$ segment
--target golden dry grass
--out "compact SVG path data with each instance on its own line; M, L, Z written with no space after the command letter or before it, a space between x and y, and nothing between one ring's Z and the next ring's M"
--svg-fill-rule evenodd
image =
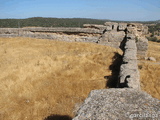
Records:
M149 41L149 45L148 52L147 56L156 58L156 60L160 62L160 43Z
M39 39L25 38L0 38L0 83L0 118L4 120L42 120L46 117L52 114L56 114L74 116L73 112L75 104L80 104L87 96L90 91L94 89L100 89L105 88L106 80L105 82L104 76L108 76L111 75L111 70L110 72L109 67L112 63L112 57L114 56L114 52L122 53L120 50L105 46L89 43L74 43L55 41Z
M157 62L147 61L141 60L139 64L139 68L142 68L138 70L140 70L141 82L141 88L145 91L150 94L154 97L160 99L160 43L153 42L149 41L148 55L147 56L151 57L151 56L156 58Z

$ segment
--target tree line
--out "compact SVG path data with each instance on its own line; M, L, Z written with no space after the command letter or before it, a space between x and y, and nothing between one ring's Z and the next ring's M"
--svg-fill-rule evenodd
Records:
M0 19L0 28L14 28L31 27L82 27L84 23L85 24L103 24L107 21L105 20L92 19L80 18L50 18L36 17L32 17L34 18L20 19Z

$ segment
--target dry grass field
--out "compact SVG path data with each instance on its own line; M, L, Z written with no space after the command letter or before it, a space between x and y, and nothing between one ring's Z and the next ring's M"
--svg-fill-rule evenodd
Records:
M155 58L156 58L157 61L156 62L148 61L141 60L139 64L139 68L141 79L141 88L145 91L150 94L154 97L160 99L160 43L153 42L149 41L148 55L146 56L151 57L151 56Z
M112 63L112 59L115 53L115 52L122 54L120 50L105 46L103 46L91 43L73 43L40 39L24 38L0 38L0 83L0 120L43 120L49 116L53 114L64 115L68 115L72 117L74 115L73 110L75 109L75 105L79 105L87 96L90 91L94 89L100 89L105 88L106 81L103 76L110 76L112 71L108 68Z

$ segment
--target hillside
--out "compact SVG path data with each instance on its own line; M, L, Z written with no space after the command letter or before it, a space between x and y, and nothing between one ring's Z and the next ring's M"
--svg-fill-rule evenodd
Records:
M108 21L106 20L91 19L83 18L50 18L36 17L32 17L34 18L20 19L0 19L0 28L15 28L30 27L28 26L33 27L82 27L84 23L85 24L104 24L104 22Z
M91 90L96 89L100 89L105 88L106 80L103 76L109 76L112 74L109 67L112 63L112 59L115 53L123 54L120 50L105 46L95 44L91 43L74 43L55 41L38 39L26 38L0 38L0 80L1 81L0 88L0 113L0 117L4 120L42 120L52 114L56 114L73 116L74 105L79 105L88 95Z
M84 23L85 24L101 24L101 25L108 21L116 22L120 23L118 22L125 22L129 23L131 22L136 23L136 22L144 24L155 24L159 23L159 20L155 21L119 21L104 19L97 19L81 18L52 18L36 17L31 17L33 18L19 19L0 19L0 28L14 28L31 27L82 27Z

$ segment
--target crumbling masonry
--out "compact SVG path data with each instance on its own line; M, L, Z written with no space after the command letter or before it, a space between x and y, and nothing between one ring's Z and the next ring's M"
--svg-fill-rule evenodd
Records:
M65 41L74 42L78 41L79 42L93 42L99 44L111 46L118 48L121 47L122 43L124 43L124 40L126 36L127 32L131 33L135 35L137 50L138 57L143 57L147 54L146 53L148 46L148 42L144 35L148 33L148 27L141 24L135 23L119 23L111 22L107 22L103 25L88 24L84 24L84 28L65 28L61 27L57 28L51 27L41 27L21 28L0 28L0 37L16 37L20 36L21 37L28 37L37 38L48 39Z

